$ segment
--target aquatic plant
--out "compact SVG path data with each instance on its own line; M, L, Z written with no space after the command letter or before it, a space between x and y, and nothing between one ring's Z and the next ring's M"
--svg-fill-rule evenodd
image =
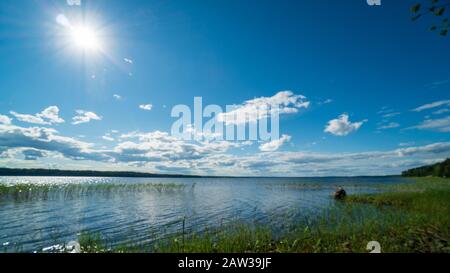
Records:
M12 199L18 201L41 199L46 199L51 197L58 198L72 198L92 194L111 194L124 193L128 194L133 193L137 193L145 191L156 191L162 193L168 193L186 189L186 184L164 183L59 183L37 184L29 183L7 184L0 183L0 199Z
M415 183L390 187L390 191L374 194L349 196L345 202L341 202L331 209L325 210L316 218L304 219L292 224L294 228L290 231L279 234L267 225L255 225L239 222L222 226L220 228L187 234L183 231L171 237L152 245L134 245L130 248L125 245L118 248L113 248L108 251L133 252L231 252L235 253L254 252L367 252L367 242L375 240L381 244L383 252L450 252L450 180L425 178L419 180Z

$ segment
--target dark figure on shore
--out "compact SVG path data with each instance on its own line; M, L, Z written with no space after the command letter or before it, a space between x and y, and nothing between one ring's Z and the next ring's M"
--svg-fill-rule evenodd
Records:
M346 191L341 187L340 186L334 194L334 198L340 200L344 199L346 196Z

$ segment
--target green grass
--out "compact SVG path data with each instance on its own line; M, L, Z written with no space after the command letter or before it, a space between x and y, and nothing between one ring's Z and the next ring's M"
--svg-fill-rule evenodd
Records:
M339 202L331 209L326 211L312 222L304 221L293 224L294 228L281 234L266 226L236 223L212 230L206 230L200 233L187 234L183 232L171 238L149 245L127 245L111 248L102 247L106 241L98 240L80 240L83 251L90 252L203 252L230 252L234 253L255 252L314 252L318 253L327 252L368 252L366 248L368 241L377 241L381 244L382 252L450 252L450 180L438 178L419 178L413 183L402 184L391 186L386 186L386 191L382 193L348 196L345 201Z

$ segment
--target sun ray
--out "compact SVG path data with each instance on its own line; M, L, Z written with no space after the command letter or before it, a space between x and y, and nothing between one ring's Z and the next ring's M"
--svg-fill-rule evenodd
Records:
M82 26L77 26L70 29L71 33L71 37L76 46L82 49L82 50L95 51L99 49L100 47L100 42L96 33L93 29L88 26Z

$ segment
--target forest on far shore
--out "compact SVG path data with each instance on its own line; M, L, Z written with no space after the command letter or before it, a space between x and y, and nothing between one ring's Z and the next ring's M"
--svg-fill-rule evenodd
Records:
M402 176L413 177L422 177L426 176L443 177L450 177L450 158L447 158L445 161L438 163L411 169L402 172Z

